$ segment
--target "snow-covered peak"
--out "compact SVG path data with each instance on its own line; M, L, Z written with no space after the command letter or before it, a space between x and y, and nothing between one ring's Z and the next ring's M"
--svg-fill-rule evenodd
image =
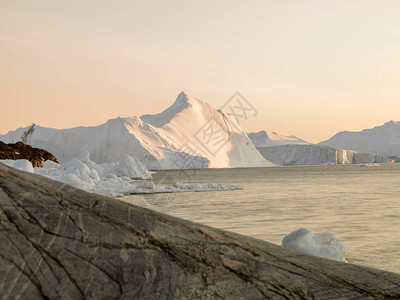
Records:
M133 124L138 124L142 123L142 120L140 118L136 117L117 117L119 118L108 119L104 125L106 126L117 127L125 126L125 124L130 124L135 123Z
M397 121L392 120L387 122L382 126L387 126L385 127L392 126L400 126L400 122L398 121Z
M356 132L343 131L336 134L326 141L320 143L320 145L324 145L348 150L352 150L362 152L368 152L391 157L392 156L400 157L400 123L392 120L380 126Z
M177 97L175 101L171 106L161 113L161 114L168 110L172 111L179 112L191 105L191 101L192 97L187 94L186 92L182 91Z
M268 164L259 154L239 125L233 120L222 112L215 109L207 103L191 96L184 92L181 92L173 104L161 113L154 115L147 115L140 117L143 121L150 124L159 130L160 134L167 136L183 148L188 147L197 155L207 157L210 161L210 167L240 167L244 165L249 166L265 166Z
M148 114L142 116L141 119L145 122L150 124L156 127L162 127L167 124L179 114L187 108L191 108L195 107L200 106L205 103L204 102L188 95L186 92L182 91L177 97L174 103L169 107L162 112L154 115Z
M278 145L295 144L309 144L309 143L295 136L294 135L290 136L281 135L275 132L267 132L264 130L261 131L253 133L248 133L248 135L251 140L256 147L266 147Z
M188 95L185 91L181 91L177 97L176 101L174 102L177 103L187 103L191 97L191 96Z

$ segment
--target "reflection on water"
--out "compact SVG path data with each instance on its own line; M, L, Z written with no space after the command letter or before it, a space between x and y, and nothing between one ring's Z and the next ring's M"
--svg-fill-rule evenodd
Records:
M218 192L184 193L175 194L168 206L160 205L150 205L149 203L164 203L159 195L134 196L125 196L124 200L178 217L251 236L280 245L283 236L300 227L308 227L319 233L329 230L334 232L338 240L344 242L347 248L347 257L349 262L378 268L400 273L400 164L387 164L376 167L338 166L308 166L272 168L222 169L180 172L176 171L160 171L152 177L156 180L168 184L174 181L190 182L223 182L243 185L243 190Z

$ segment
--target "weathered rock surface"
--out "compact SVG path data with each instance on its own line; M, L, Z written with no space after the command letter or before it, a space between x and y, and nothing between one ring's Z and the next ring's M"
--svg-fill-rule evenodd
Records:
M34 148L21 142L7 144L1 141L0 142L0 160L10 159L14 160L21 159L25 159L31 162L34 167L42 167L44 162L47 160L50 160L58 163L57 159L50 153L45 150L37 148Z
M341 263L311 256L252 238L196 224L159 213L114 199L88 193L49 179L15 170L0 164L0 294L2 299L39 299L43 298L58 299L174 299L265 299L319 299L400 298L400 275L350 264Z

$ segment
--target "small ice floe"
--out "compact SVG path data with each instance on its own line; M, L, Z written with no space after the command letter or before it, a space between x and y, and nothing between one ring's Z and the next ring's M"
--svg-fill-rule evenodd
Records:
M221 183L195 183L189 184L177 182L171 185L163 187L160 187L151 181L146 181L148 182L143 182L137 185L135 189L130 194L138 194L161 193L166 193L189 192L194 192L217 191L240 190L243 188L241 186L233 184Z
M340 242L336 242L335 236L333 232L327 231L321 234L314 235L314 231L310 229L306 228L299 228L284 237L282 241L282 246L316 256L322 257L342 262L348 262L345 258L346 250L344 243Z
M20 159L16 160L0 160L0 162L1 162L6 165L24 171L32 173L34 172L31 162L25 159Z
M358 164L355 166L360 167L376 167L380 166L380 164L374 163L361 163L363 164Z

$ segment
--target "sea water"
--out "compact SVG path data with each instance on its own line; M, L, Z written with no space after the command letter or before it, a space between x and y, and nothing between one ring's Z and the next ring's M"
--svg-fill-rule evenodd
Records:
M153 176L155 181L161 185L176 182L220 182L240 184L244 190L213 192L202 192L124 196L124 200L178 217L200 223L250 236L280 245L283 237L299 227L306 227L312 229L318 234L329 230L335 233L337 240L345 243L347 251L346 259L351 263L373 267L393 272L400 273L400 164L383 164L378 166L334 165L330 166L302 166L259 168L191 170L183 171L158 171Z

